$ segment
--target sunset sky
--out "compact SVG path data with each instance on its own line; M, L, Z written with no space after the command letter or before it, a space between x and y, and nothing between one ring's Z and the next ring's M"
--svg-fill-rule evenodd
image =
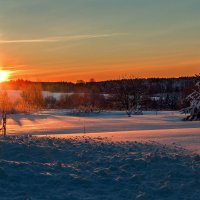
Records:
M37 81L75 81L81 79L88 81L91 77L97 80L115 79L126 74L131 74L137 77L156 77L189 76L200 72L200 0L0 0L0 64L1 70L6 70L10 72L10 79L22 78Z

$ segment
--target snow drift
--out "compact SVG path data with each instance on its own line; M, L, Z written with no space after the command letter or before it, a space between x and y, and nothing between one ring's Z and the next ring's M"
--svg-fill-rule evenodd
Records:
M200 193L199 183L200 179L200 156L190 154L185 150L175 146L169 147L155 143L122 142L116 143L111 142L105 139L96 138L92 139L88 137L69 139L41 138L24 136L13 136L5 139L0 138L0 145L1 149L0 160L0 191L2 200L9 199L50 199L54 200L59 199L87 200L102 199L117 200L126 199L143 199L154 200L171 199L169 200L180 199L195 200L199 199Z

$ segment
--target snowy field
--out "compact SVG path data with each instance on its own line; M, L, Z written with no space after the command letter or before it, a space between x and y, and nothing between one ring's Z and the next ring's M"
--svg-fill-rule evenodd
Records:
M157 116L154 112L147 112L142 116L134 116L129 118L122 112L107 112L85 116L76 116L65 110L66 111L44 111L40 113L28 115L22 114L9 116L8 125L8 132L9 136L5 138L0 137L0 199L5 200L9 199L30 200L38 199L43 200L49 199L72 200L125 200L129 199L150 200L199 200L200 194L200 122L184 122L180 120L184 117L177 112L159 112Z
M40 113L27 115L27 114L10 115L8 122L8 135L52 135L58 137L67 138L75 136L82 136L87 134L91 137L108 137L114 141L154 141L166 144L176 143L190 149L200 153L200 121L188 122L182 121L185 115L182 115L178 112L169 111L163 112L158 112L157 116L155 112L144 112L144 115L140 116L127 117L126 112L104 112L97 114L93 114L78 116L67 110L53 110L51 111L44 111Z

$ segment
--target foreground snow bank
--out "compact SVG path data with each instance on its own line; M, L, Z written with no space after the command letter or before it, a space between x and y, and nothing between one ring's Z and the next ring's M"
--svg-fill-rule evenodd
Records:
M106 139L83 137L67 139L43 138L22 136L18 137L15 136L4 139L0 137L0 195L2 200L7 199L70 199L68 200L101 199L120 199L154 199L168 199L172 200L177 199L190 199L195 200L199 199L200 193L199 182L200 184L200 156L190 154L185 150L175 146L170 147L156 143L120 142L111 142Z

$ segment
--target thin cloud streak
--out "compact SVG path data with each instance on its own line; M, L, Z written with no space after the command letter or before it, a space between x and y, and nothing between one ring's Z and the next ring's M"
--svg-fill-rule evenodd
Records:
M64 36L49 37L45 38L35 39L29 39L11 40L0 40L0 44L9 44L26 43L45 43L62 42L73 41L86 40L98 38L102 38L113 37L123 35L125 35L125 33L107 33L105 34L94 34L82 35Z

